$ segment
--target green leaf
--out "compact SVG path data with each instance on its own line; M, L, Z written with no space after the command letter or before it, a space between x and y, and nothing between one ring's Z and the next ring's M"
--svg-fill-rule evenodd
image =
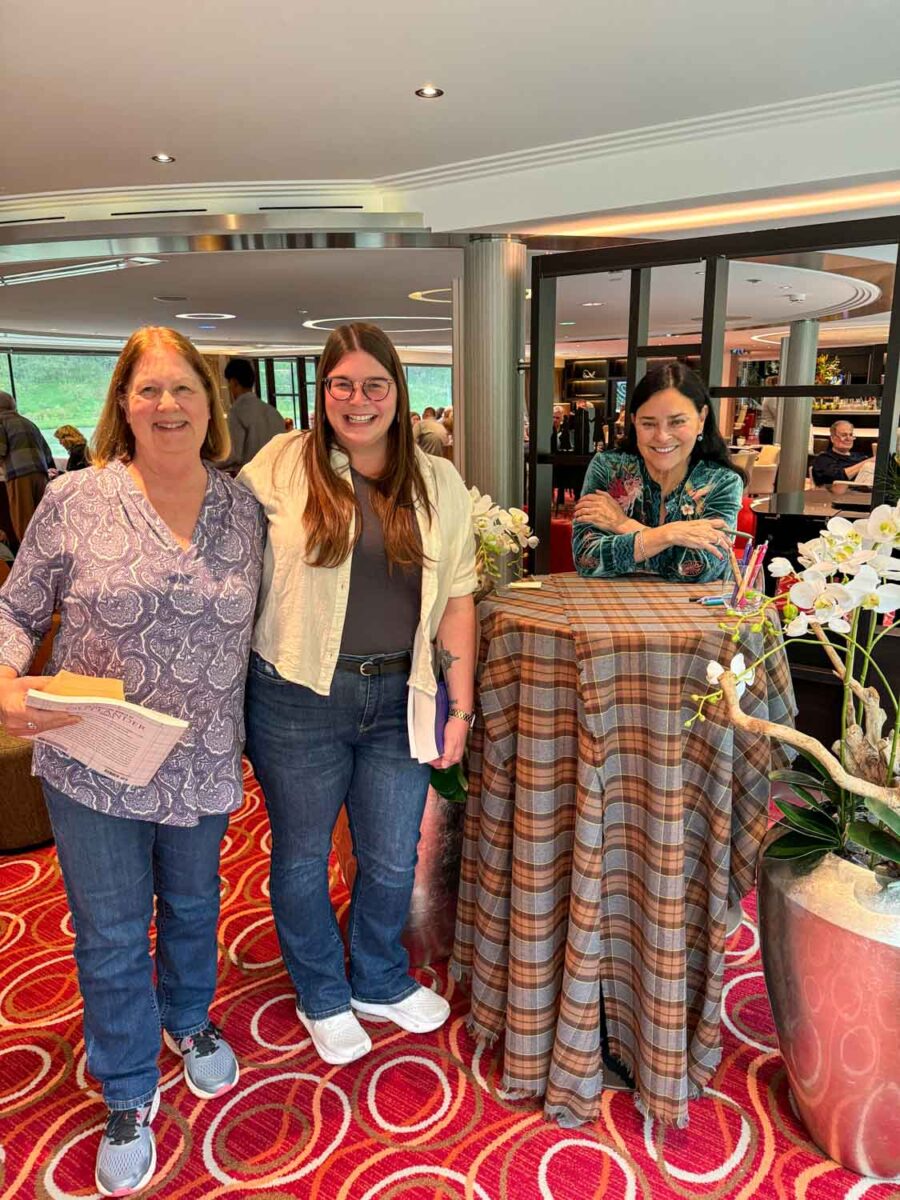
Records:
M840 845L840 833L836 822L826 814L815 809L802 808L774 797L774 802L782 813L786 822L795 829L835 846Z
M863 802L870 813L879 821L885 825L895 834L900 836L900 814L893 809L880 799L863 797Z
M763 852L766 857L785 859L799 858L814 854L821 856L830 848L822 840L797 831L789 830L777 839L771 842Z
M798 785L824 792L836 800L838 796L838 786L829 778L818 778L805 772L785 769L770 772L769 779L774 782L783 782L792 785Z
M872 853L896 863L900 863L900 838L865 821L851 821L848 827L848 838Z
M444 798L459 803L465 803L467 795L468 781L460 764L456 764L449 768L442 769L432 768L431 775L431 785L438 794Z

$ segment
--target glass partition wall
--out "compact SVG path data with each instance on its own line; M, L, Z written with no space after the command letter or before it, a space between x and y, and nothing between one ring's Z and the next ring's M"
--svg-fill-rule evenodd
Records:
M871 501L874 506L884 498L900 426L900 296L894 285L900 236L900 217L890 217L537 256L532 259L531 342L527 503L540 542L532 564L538 573L549 569L550 521L558 501L560 472L585 468L595 448L611 445L624 427L622 402L653 362L677 358L697 368L709 387L721 429L735 452L759 445L763 408L777 411L780 427L762 437L773 442L782 431L789 437L787 485L803 489L811 453L828 433L829 413L847 411L875 454ZM560 420L590 405L598 419L577 447L561 447ZM749 330L765 326L770 336L756 348Z

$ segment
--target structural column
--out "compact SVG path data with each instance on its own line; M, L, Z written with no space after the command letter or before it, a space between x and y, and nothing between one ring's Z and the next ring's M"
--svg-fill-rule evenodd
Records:
M505 507L523 504L523 383L518 361L524 357L524 317L526 250L523 243L509 238L476 236L465 250L463 300L463 413L462 430L466 481Z
M781 399L781 449L778 472L778 492L803 491L806 479L809 436L812 412L812 397L798 397L789 396ZM787 346L783 342L780 376L780 382L786 385L809 385L815 382L816 360L819 327L817 321L807 319L791 323Z

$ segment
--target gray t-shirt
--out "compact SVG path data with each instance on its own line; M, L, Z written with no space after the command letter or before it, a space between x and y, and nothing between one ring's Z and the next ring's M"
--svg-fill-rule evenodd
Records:
M353 487L361 509L362 531L352 555L349 595L340 654L360 655L399 652L411 649L420 617L421 601L421 568L396 566L389 572L381 523L371 504L372 485L365 477L351 468Z

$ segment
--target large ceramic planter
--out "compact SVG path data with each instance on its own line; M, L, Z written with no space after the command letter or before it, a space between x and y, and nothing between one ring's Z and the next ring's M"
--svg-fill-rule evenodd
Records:
M810 870L802 861L761 858L758 881L760 935L765 979L781 1051L796 1107L813 1140L829 1157L858 1174L887 1178L900 1174L900 895L881 890L872 872L829 854Z
M442 798L429 787L421 828L413 895L402 941L408 950L411 966L422 966L449 957L453 943L465 805ZM333 835L333 843L348 888L352 890L356 867L346 815L342 808Z

